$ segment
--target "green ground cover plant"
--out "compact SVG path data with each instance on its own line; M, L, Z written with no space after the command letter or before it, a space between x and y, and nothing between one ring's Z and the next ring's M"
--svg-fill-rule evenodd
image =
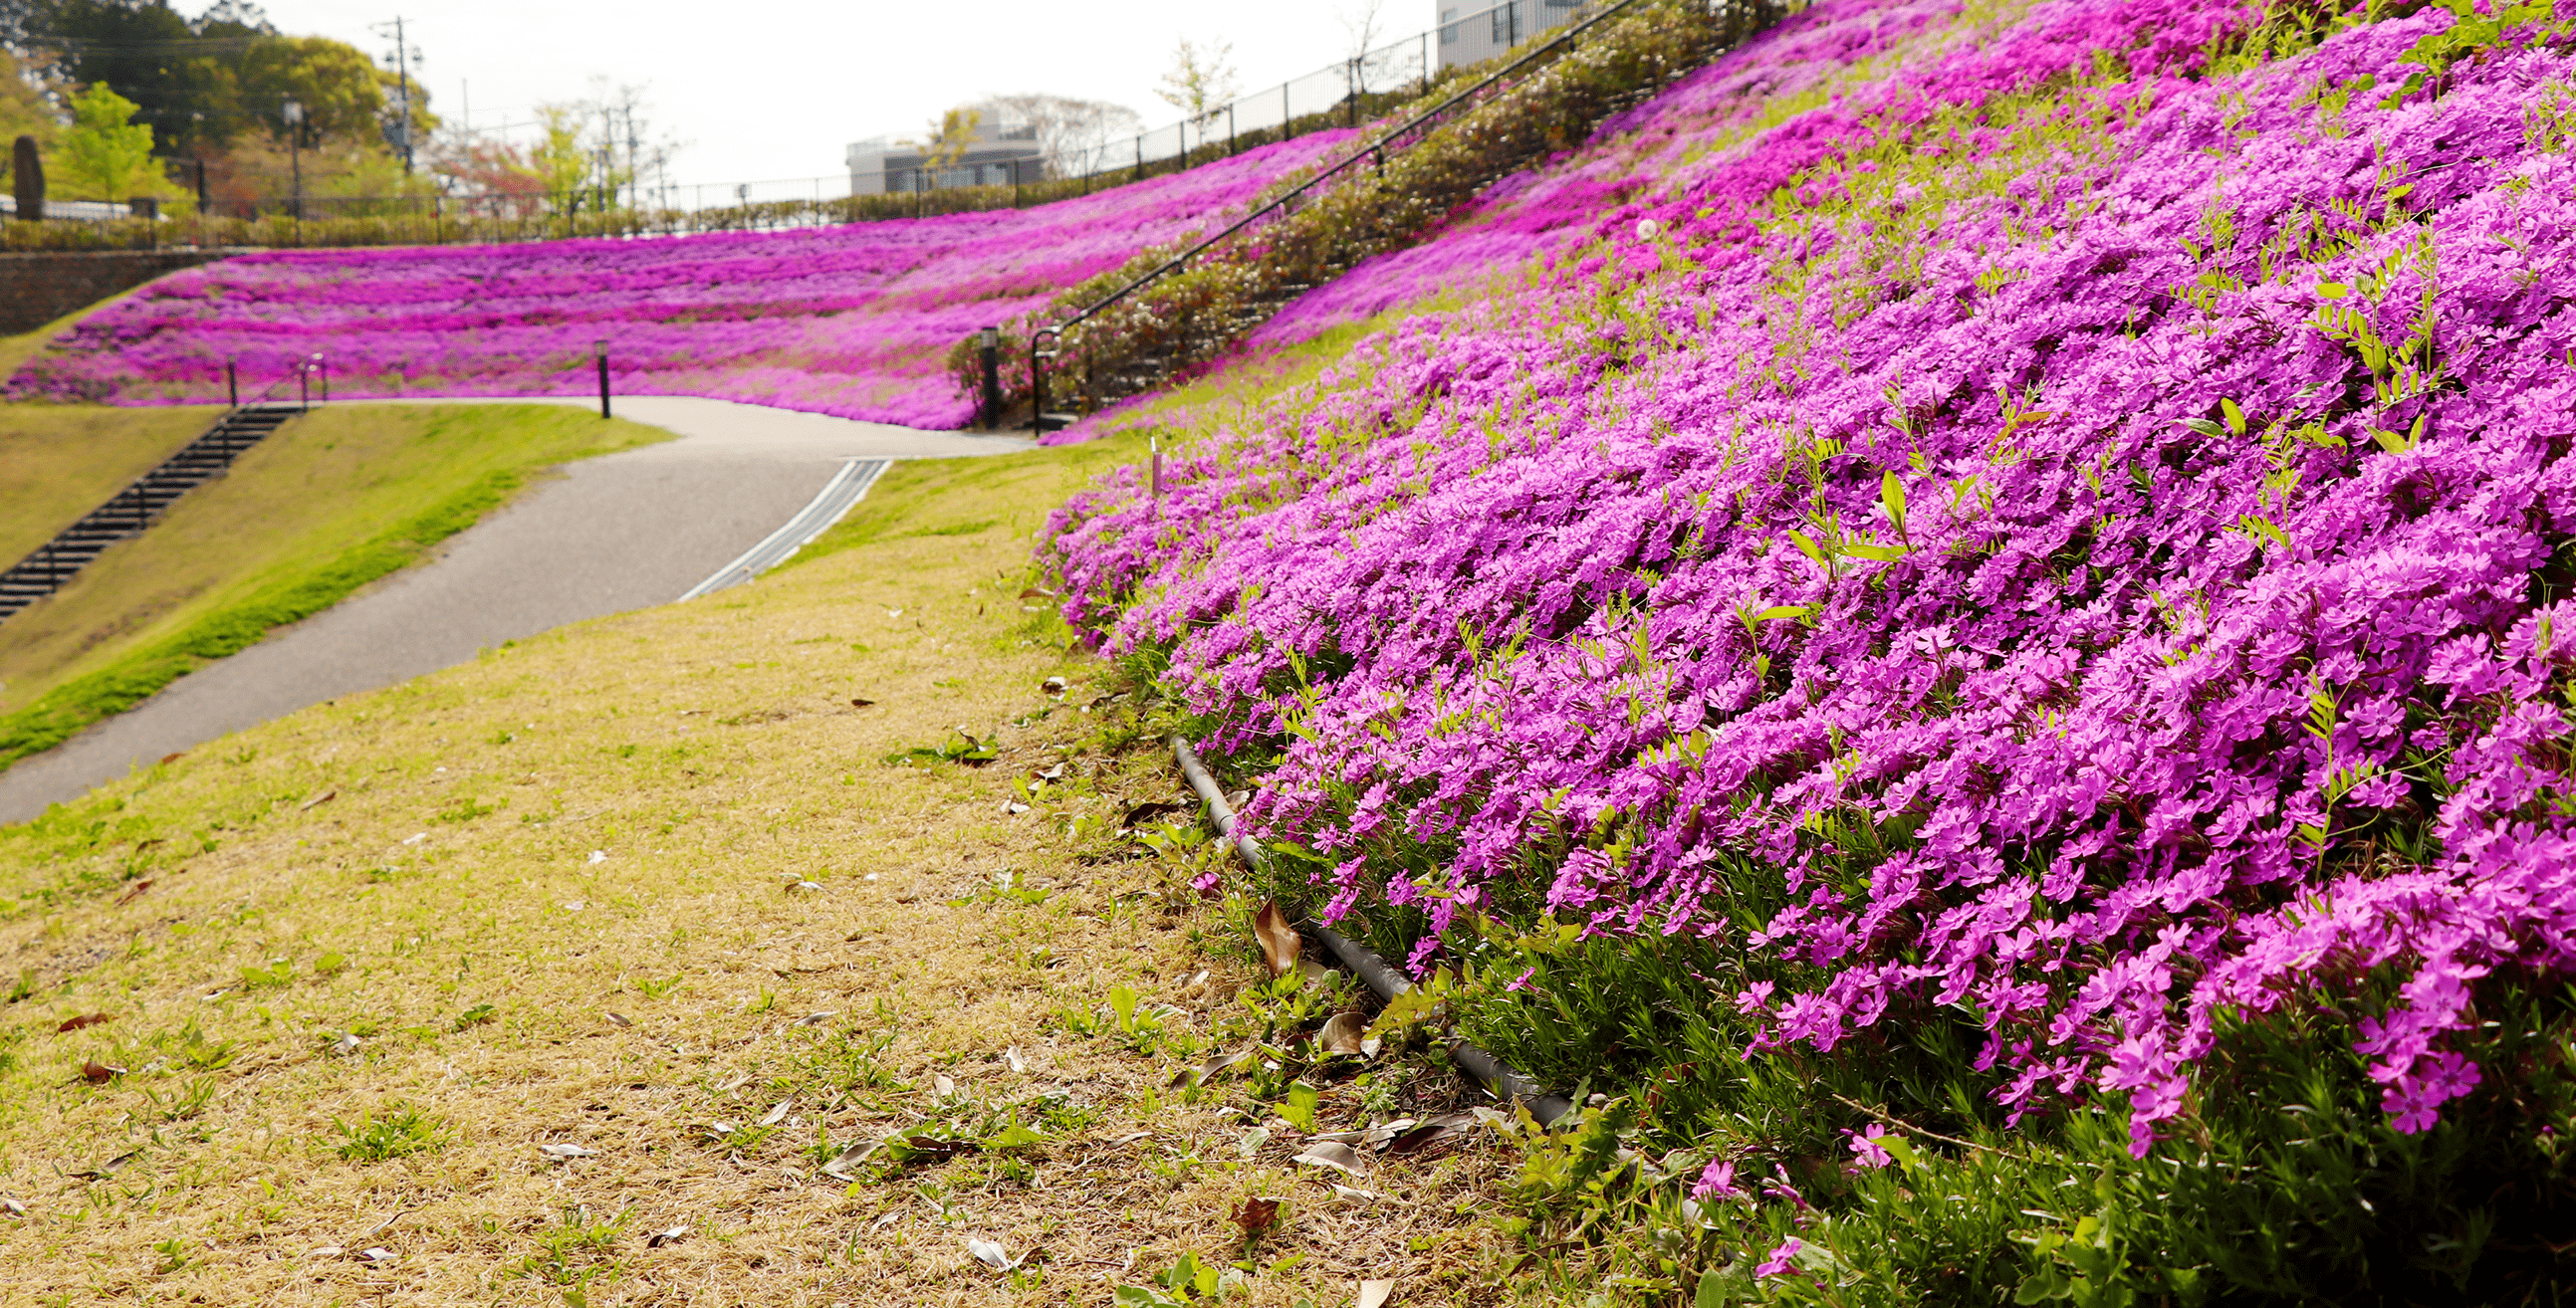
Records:
M510 499L544 469L562 462L670 439L669 433L563 405L341 406L299 416L242 457L228 475L190 492L145 535L111 548L60 592L0 624L0 767L44 749L144 699L187 671L256 642L272 629L322 611L363 585L396 571ZM172 421L154 411L27 406L36 423L62 429L128 427L151 432Z

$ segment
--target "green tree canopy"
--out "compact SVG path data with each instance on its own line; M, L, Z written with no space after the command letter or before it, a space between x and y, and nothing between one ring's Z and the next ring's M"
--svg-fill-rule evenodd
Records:
M152 166L153 134L149 125L132 121L140 107L102 83L93 83L73 98L74 124L60 136L52 153L65 198L122 199L135 194L159 191L157 170Z

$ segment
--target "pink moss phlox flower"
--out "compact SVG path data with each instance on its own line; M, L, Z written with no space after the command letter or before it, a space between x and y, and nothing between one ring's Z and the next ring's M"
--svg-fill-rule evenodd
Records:
M1070 585L1063 616L1114 651L1157 650L1188 709L1275 759L1253 835L1329 852L1333 912L1387 901L1445 926L1504 887L1597 935L1690 935L1746 970L1710 996L1754 1025L1745 1055L1838 1053L1882 1025L1950 1009L1984 1030L1972 1067L2012 1122L2070 1101L2126 1102L2133 1153L2178 1130L2228 1014L2264 1015L2379 978L2394 996L2356 1040L2393 1126L2420 1131L2485 1082L2465 1043L2495 977L2576 974L2576 727L2556 689L2576 673L2576 604L2536 601L2576 522L2576 160L2529 125L2566 57L2509 39L2420 89L2321 104L2319 86L2406 83L2411 52L2454 20L2438 7L2338 31L2307 50L2239 69L2204 62L2261 15L2235 0L2046 0L1998 17L1928 0L1825 0L1628 112L1580 151L1500 185L1425 242L1373 259L1279 315L1250 351L1393 310L1316 375L1241 413L1199 411L1206 437L1168 468L1159 516L1122 471L1053 516L1045 556ZM2439 377L2400 386L2368 360L2413 333ZM2350 831L2407 830L2426 853L2402 866Z
M1764 1278L1790 1274L1793 1269L1793 1260L1803 1249L1803 1242L1795 1237L1788 1237L1772 1250L1764 1261L1755 1268L1756 1278Z
M203 403L223 398L228 359L251 395L314 354L323 355L334 398L583 395L592 385L592 341L605 338L618 394L705 396L919 427L956 428L972 420L973 402L945 371L949 349L984 325L1006 323L1148 248L1204 229L1285 174L1310 164L1350 136L1338 131L1304 136L1164 177L1041 206L788 231L520 244L271 251L237 257L168 275L65 332L6 381L6 398L132 404Z
M1732 1160L1711 1161L1704 1169L1691 1191L1692 1197L1699 1200L1722 1199L1732 1200L1749 1197L1748 1192L1737 1186L1734 1181L1735 1166Z
M1849 1146L1860 1166L1873 1169L1887 1166L1894 1162L1893 1156L1879 1141L1888 1135L1886 1128L1879 1123L1871 1123L1858 1132L1845 1132Z

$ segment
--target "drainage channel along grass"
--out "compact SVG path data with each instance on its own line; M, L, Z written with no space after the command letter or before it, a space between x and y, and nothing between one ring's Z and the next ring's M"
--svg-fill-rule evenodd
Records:
M1190 883L1225 857L1117 670L1072 653L1047 596L1025 595L1030 536L1069 489L1135 451L1119 441L966 463L899 465L858 512L794 566L716 598L583 623L416 682L314 708L197 750L1 835L0 1301L278 1303L1345 1304L1394 1286L1398 1304L1487 1303L1509 1295L1503 1241L1477 1216L1497 1202L1510 1130L1427 1046L1360 1040L1356 982L1264 964L1241 901L1204 901Z

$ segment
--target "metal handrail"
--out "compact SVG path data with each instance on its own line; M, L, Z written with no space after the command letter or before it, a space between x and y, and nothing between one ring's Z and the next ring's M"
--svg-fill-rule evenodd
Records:
M246 409L283 406L270 403L290 381L303 381L323 365L321 355L303 359L248 402L235 402L202 434L128 484L12 566L0 570L0 578L11 578L25 571L41 574L45 594L55 593L87 563L85 559L64 573L61 543L65 536L96 524L132 534L147 528L153 511L149 489L156 476L209 441L226 469L242 453L227 430ZM18 609L0 609L0 617L12 616ZM309 399L299 405L299 411L310 411Z
M1398 146L1397 139L1486 91L1589 30L1649 0L1619 0L1593 16L1564 26L1557 34L1510 63L1397 126L1259 208L1098 301L1031 335L1032 432L1044 434L1045 387L1039 359L1055 357L1054 349L1041 353L1036 345L1039 336L1052 336L1060 343L1063 331L1102 313L1134 293L1184 268L1192 259L1270 215L1282 210L1311 190L1365 159L1382 169L1387 150L1408 148L1417 141Z
M1560 44L1646 0L1618 0L1609 9L1563 29L1559 35L1519 59L1398 126L1283 195L1112 294L1056 324L1058 329L1072 326L1103 311L1136 290L1186 264L1191 259L1363 159L1372 159L1381 167L1385 150L1398 138L1513 74Z

